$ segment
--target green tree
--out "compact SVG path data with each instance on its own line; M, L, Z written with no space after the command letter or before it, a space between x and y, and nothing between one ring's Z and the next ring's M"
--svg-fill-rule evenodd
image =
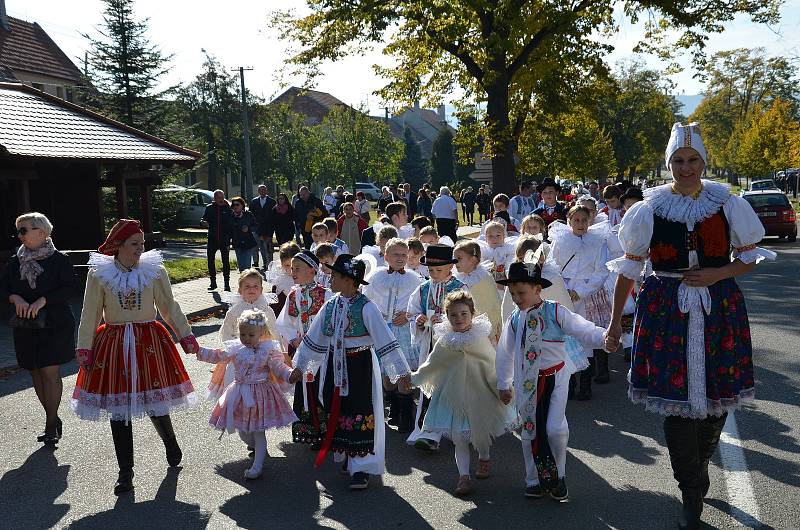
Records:
M97 30L98 36L83 35L89 42L88 63L91 69L89 78L98 90L90 94L88 103L109 116L126 124L158 135L166 120L166 110L159 101L168 91L157 92L156 88L163 75L169 70L167 66L172 56L163 54L157 46L151 44L147 35L149 19L137 20L133 12L134 0L102 0L105 5L102 24Z
M736 167L738 172L753 177L764 176L776 171L792 167L793 158L792 151L800 127L794 118L791 104L780 99L776 99L762 112L759 106L752 110L749 122L743 129L736 153Z
M455 177L455 170L453 144L453 136L447 127L443 127L439 132L434 142L430 162L430 182L433 189L437 189L442 186L447 186L453 184Z
M426 180L427 173L418 142L415 140L409 127L405 127L404 131L403 148L403 157L400 163L400 171L402 180L411 184L413 190L420 189Z
M271 21L284 38L299 44L300 50L288 60L313 79L321 63L370 48L375 43L389 42L384 51L398 60L391 68L377 69L389 82L380 93L386 100L408 103L418 98L437 104L442 95L460 86L467 101L485 106L483 125L483 150L492 156L494 191L512 191L516 183L514 155L528 115L538 108L553 107L571 95L589 73L605 69L601 58L610 48L602 44L596 35L616 33L620 23L613 10L618 3L611 0L572 0L566 3L541 0L453 0L446 2L431 0L394 0L359 2L348 0L312 0L309 13L298 17L291 11L278 12ZM640 47L667 54L672 50L691 48L700 53L708 34L722 31L722 23L743 12L758 22L777 21L779 0L728 2L713 0L631 0L624 3L624 13L634 22L645 16L647 40ZM667 38L677 36L673 45Z
M305 123L305 117L292 111L288 104L269 105L254 121L254 137L262 141L268 162L267 176L279 184L286 185L291 190L296 190L297 183L313 180L319 171L319 133Z

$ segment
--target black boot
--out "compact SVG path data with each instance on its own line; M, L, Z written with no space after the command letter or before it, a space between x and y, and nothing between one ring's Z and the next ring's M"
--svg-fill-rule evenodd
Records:
M577 383L577 379L578 377L576 373L572 373L570 377L568 384L568 400L574 400L575 398Z
M592 394L591 385L594 372L595 360L593 357L588 359L589 361L589 366L577 374L579 385L576 397L577 401L586 401L591 399Z
M677 526L682 529L695 529L699 527L703 504L703 486L701 476L701 465L698 440L698 425L706 420L687 419L675 416L668 416L664 421L664 432L674 476L681 491L683 505Z
M112 421L110 422L115 452L118 463L119 471L118 478L114 487L114 494L119 495L126 492L131 491L134 487L132 482L134 474L133 469L134 457L133 448L132 425L123 421Z
M727 412L720 417L709 417L698 423L698 451L700 462L700 482L703 499L706 496L710 487L710 479L708 471L709 462L718 446L720 437L727 417Z
M413 396L412 394L405 394L397 393L397 399L399 415L398 428L398 433L408 433L414 430L415 410Z
M231 290L229 277L224 277L224 291L230 292Z
M176 439L171 420L168 414L163 416L150 416L151 420L156 430L163 442L165 447L167 461L171 468L179 465L182 459L182 452Z
M594 380L595 383L602 384L608 383L610 381L609 366L609 355L605 350L599 349L595 349L594 354L596 373Z
M389 406L386 423L393 426L398 426L400 418L400 414L398 400L398 394L397 390L385 391L385 398L388 402Z

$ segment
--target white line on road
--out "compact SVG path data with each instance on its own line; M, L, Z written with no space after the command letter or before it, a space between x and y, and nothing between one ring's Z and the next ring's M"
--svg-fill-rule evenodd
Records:
M736 527L757 528L761 527L758 505L755 497L752 483L734 415L732 412L728 416L720 438L720 453L731 516L736 522Z

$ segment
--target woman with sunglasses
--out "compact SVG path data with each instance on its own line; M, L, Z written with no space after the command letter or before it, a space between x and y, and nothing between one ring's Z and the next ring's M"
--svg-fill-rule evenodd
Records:
M0 300L4 300L14 306L10 324L13 328L14 344L18 365L30 372L37 397L45 412L45 430L37 440L51 446L56 445L62 435L62 420L57 416L63 388L59 366L70 362L74 357L75 343L75 320L68 302L71 297L77 295L77 286L72 264L69 258L56 250L50 237L53 227L47 217L37 211L20 215L16 220L17 235L21 245L0 276Z

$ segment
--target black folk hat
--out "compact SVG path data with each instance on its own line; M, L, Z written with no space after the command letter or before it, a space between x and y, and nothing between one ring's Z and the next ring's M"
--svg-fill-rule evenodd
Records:
M453 258L453 247L441 244L431 244L426 247L425 255L420 259L420 263L429 267L432 267L459 263L457 262L459 261Z
M366 285L370 284L364 280L366 272L366 264L361 260L356 258L352 255L348 254L340 254L332 265L330 265L323 263L324 266L336 272L352 279L356 280L357 284Z
M553 187L557 192L561 192L562 189L560 184L556 182L553 178L549 177L543 180L536 188L537 192L541 193L545 188L549 187Z
M520 262L513 262L508 269L508 279L496 280L496 283L506 286L513 283L523 282L541 285L543 289L551 286L553 283L541 276L541 267L539 264Z

